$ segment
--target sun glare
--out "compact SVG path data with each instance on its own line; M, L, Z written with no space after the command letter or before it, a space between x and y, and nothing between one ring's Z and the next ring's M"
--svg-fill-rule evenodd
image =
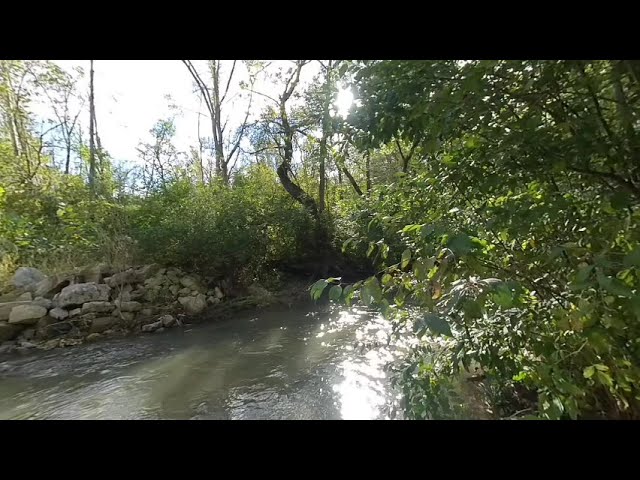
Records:
M339 116L344 117L348 115L350 107L352 106L354 98L352 93L350 89L339 89L337 97L335 103L335 107Z

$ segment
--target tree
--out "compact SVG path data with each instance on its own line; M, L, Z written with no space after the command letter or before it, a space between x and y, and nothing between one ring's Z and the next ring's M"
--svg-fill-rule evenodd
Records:
M224 103L228 96L236 68L237 61L233 61L229 75L225 83L221 79L222 65L220 60L209 60L208 64L211 81L211 88L205 82L191 61L182 60L191 75L210 114L215 161L215 172L222 180L224 184L229 184L229 172L233 167L232 160L236 163L240 150L240 146L247 128L249 115L251 110L253 86L256 78L256 73L251 71L251 66L249 62L245 63L249 71L250 87L249 101L244 119L229 142L225 147L225 132L228 122L228 118L223 124L223 109Z

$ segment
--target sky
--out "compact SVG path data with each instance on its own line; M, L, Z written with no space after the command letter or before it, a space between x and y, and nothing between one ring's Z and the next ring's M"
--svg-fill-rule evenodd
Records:
M136 148L141 141L150 141L149 131L157 120L175 115L176 135L174 142L178 150L189 151L189 147L198 145L197 135L198 115L201 114L201 136L210 136L210 120L205 105L201 104L199 95L195 93L195 84L185 65L179 60L94 60L94 84L97 126L102 144L116 162L136 163L138 154ZM236 127L243 121L248 99L240 96L239 81L249 79L243 62L238 61L228 96L228 104L225 110L229 116L229 129ZM85 77L82 84L88 96L90 60L62 61L53 61L68 72L78 65L84 69ZM277 98L280 88L265 78L256 83L255 89ZM305 85L319 70L318 62L312 62L302 69L301 86ZM270 100L254 94L250 118L255 118ZM205 81L209 78L205 61L193 61ZM351 101L348 92L341 92L338 107L342 110ZM277 60L273 62L268 71L292 65L290 61ZM88 130L88 103L81 117L84 133ZM223 61L222 78L226 80L233 61ZM41 116L47 116L47 105L40 105L35 113ZM179 110L169 108L171 104L179 105ZM171 100L166 99L167 94L171 96Z

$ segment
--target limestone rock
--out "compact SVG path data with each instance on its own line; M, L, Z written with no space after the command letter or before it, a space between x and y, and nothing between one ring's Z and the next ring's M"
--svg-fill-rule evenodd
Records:
M135 301L131 301L123 302L125 301L121 302L116 302L116 306L123 312L136 312L141 310L143 305L139 302Z
M153 332L155 333L160 333L164 331L166 329L163 327L162 327L158 328L158 329Z
M57 320L63 320L69 316L69 312L66 310L56 307L49 311L49 316L54 319Z
M142 326L142 331L145 332L149 333L154 331L162 327L163 324L162 321L156 321L156 322L148 324Z
M131 299L131 292L134 288L129 284L127 284L123 286L118 286L114 289L116 296L116 300L121 301L130 301Z
M145 287L141 286L138 287L138 288L130 293L130 300L133 301L137 301L141 300L145 297L146 289ZM123 298L122 301L128 301Z
M57 301L59 307L64 308L71 306L78 306L88 302L103 301L108 301L110 289L107 285L92 283L82 283L78 284L70 285L63 288Z
M161 268L161 266L157 264L149 264L151 265L146 265L142 267L137 270L137 273L141 278L146 279L152 277L160 272Z
M216 298L221 299L225 296L219 287L215 287L214 289L215 295Z
M169 288L169 290L174 297L176 297L179 293L181 289L180 288L178 285L171 285Z
M175 318L171 315L166 314L158 318L158 321L162 322L163 327L168 328L174 325L176 322Z
M10 324L4 321L0 321L0 342L11 340L17 336L21 329L19 326Z
M45 278L37 284L34 294L37 297L41 297L52 298L64 288L72 283L73 277L66 275L56 275L54 276Z
M199 294L194 297L179 297L178 300L188 314L198 314L202 312L206 308L207 304L205 295Z
M82 313L82 309L80 308L76 308L69 311L69 318L72 318L78 316Z
M98 340L102 337L102 335L98 333L91 333L86 337L86 341L89 342L94 342Z
M53 339L48 341L47 341L42 344L41 347L44 350L50 350L56 348L60 345L60 339Z
M117 273L113 275L104 281L111 287L116 287L121 286L127 284L139 283L144 280L140 274L133 269L131 268L125 271Z
M28 301L13 301L15 302L0 303L0 321L8 320L12 309L18 306L23 305L29 305L32 303Z
M72 331L73 325L68 321L63 321L50 324L44 327L39 329L37 333L38 338L49 338L58 336L66 334Z
M30 292L26 292L18 296L17 300L20 301L32 301L33 299L32 293Z
M37 297L33 302L33 304L39 305L47 309L48 310L52 308L53 304L52 300L42 297Z
M11 280L11 283L14 287L23 289L32 292L36 290L36 285L46 277L42 272L35 268L27 267L21 267L16 270Z
M32 305L19 305L11 310L9 318L9 323L14 324L24 324L28 325L37 323L39 320L47 314L47 309L41 306L30 304Z
M102 283L104 278L109 276L112 272L112 268L108 265L104 264L99 264L86 267L80 271L80 275L85 283Z
M36 335L36 330L33 328L28 328L21 332L18 338L25 341L30 341L34 339Z
M59 345L61 347L77 346L82 344L83 340L80 338L64 338L60 340Z
M186 296L191 295L191 289L187 287L184 287L178 291L178 294L182 296Z
M155 309L152 307L148 307L141 310L141 314L145 316L150 316L154 314Z
M93 313L93 312L98 313L109 313L113 311L115 307L113 304L107 301L95 301L91 302L88 302L82 305L82 314Z
M100 317L93 320L90 329L90 333L99 333L103 332L108 329L116 323L118 319L114 317Z

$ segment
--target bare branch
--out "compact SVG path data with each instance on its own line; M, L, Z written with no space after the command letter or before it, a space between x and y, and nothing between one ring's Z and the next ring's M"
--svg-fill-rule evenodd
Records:
M220 100L221 105L224 101L229 89L236 65L237 60L233 60L233 64L227 83L224 94L222 96Z

